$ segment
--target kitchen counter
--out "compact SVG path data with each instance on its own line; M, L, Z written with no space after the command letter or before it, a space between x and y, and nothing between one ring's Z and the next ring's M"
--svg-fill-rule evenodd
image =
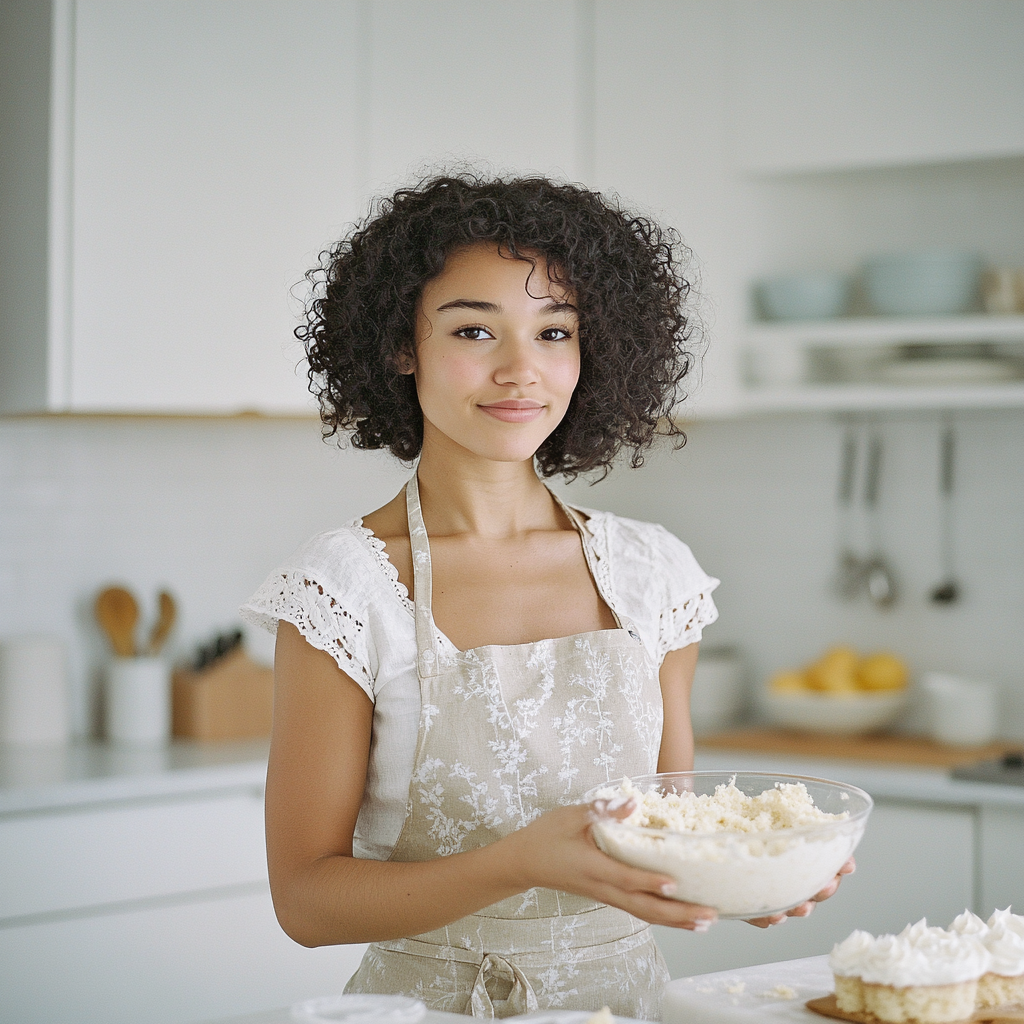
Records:
M281 1008L257 1013L205 1022L205 1024L294 1024L295 1020L291 1015L289 1008ZM527 1024L531 1021L544 1022L544 1024L579 1024L591 1016L589 1011L538 1011L533 1013L504 1019ZM465 1024L475 1019L466 1015L428 1010L418 1024ZM642 1024L632 1018L616 1016L612 1019L618 1024Z
M768 1024L824 1024L825 1018L807 1009L804 1004L810 999L823 996L833 991L833 979L825 955L816 956L679 979L667 983L663 1000L663 1019L675 1024L684 1020L689 1024L741 1024L758 1021Z
M22 747L0 743L0 814L23 813L115 801L169 797L181 794L264 786L269 745L268 740L207 744L176 741L162 748L144 749L120 747L98 742L84 742L54 747Z
M860 787L874 798L967 806L990 805L1024 808L1024 787L967 781L951 778L947 770L940 768L894 763L867 762L850 758L797 756L793 754L704 747L699 737L696 742L695 766L696 770L774 772L830 778Z
M22 813L117 801L155 798L244 787L262 788L265 782L268 740L221 743L176 742L159 749L132 749L95 742L82 742L63 747L26 748L0 744L0 814ZM1024 787L954 780L943 769L892 763L878 763L833 757L817 758L781 753L703 747L698 737L695 766L699 770L755 770L835 778L860 787L877 798L963 806L996 805L1024 808Z

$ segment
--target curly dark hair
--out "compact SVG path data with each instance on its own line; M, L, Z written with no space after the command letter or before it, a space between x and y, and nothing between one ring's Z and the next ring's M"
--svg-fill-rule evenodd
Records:
M594 470L608 471L621 448L631 449L631 466L638 467L657 433L675 438L678 447L686 442L684 431L667 419L693 361L694 317L684 307L691 287L683 272L690 255L675 233L629 212L597 192L540 178L481 178L471 174L434 176L377 202L368 217L321 256L320 266L306 274L314 289L302 324L294 332L308 352L310 388L320 403L325 438L351 431L353 446L362 449L386 448L403 461L415 460L422 447L423 421L413 377L400 371L414 351L414 327L418 300L425 283L442 272L449 253L475 243L492 242L512 258L534 262L538 253L546 259L552 279L572 290L579 313L580 377L564 419L535 454L537 468L545 477L561 473L570 478Z

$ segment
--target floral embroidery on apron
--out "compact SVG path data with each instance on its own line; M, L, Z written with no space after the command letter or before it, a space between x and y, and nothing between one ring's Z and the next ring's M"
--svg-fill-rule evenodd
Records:
M414 578L415 618L421 713L406 818L391 861L422 861L478 848L523 827L553 807L580 802L585 790L620 777L656 772L662 729L662 704L658 668L634 627L615 612L614 594L600 593L617 619L617 628L517 645L490 645L462 652L443 642L432 618L430 554L415 474L406 489ZM646 922L582 896L535 887L433 931L408 938L371 944L346 992L406 994L423 1000L431 1009L500 1018L539 1009L597 1009L605 1003L618 1015L657 1020L667 971ZM580 535L591 576L599 580L587 534L576 513L553 495Z

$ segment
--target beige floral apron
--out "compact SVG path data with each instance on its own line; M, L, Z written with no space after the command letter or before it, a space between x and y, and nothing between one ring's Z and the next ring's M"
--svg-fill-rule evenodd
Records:
M618 628L512 646L486 646L459 653L441 638L432 619L430 554L415 474L406 489L414 578L415 618L421 715L406 818L391 861L422 861L478 848L523 827L553 807L579 802L587 789L620 777L655 772L662 732L662 703L657 666L632 626L616 614ZM536 887L426 934L371 945L345 992L403 994L420 998L432 1009L484 1017L504 1017L546 1008L595 1010L606 1004L618 1015L658 1020L661 990L669 977L648 925L625 912L584 897ZM582 537L587 563L595 580L595 555L576 513L558 501ZM613 595L601 594L615 615Z

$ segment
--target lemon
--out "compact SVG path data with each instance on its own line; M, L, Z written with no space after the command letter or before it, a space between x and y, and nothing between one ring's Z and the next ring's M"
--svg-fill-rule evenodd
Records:
M809 667L806 672L807 680L810 687L816 690L834 693L852 692L857 689L857 674L859 663L858 655L852 648L839 646L830 649L816 662Z
M769 686L771 691L775 693L795 693L807 691L807 683L803 673L795 671L781 671L772 676Z
M888 652L877 652L863 659L857 671L857 682L862 689L876 691L901 689L907 685L909 673L906 664L896 656Z

